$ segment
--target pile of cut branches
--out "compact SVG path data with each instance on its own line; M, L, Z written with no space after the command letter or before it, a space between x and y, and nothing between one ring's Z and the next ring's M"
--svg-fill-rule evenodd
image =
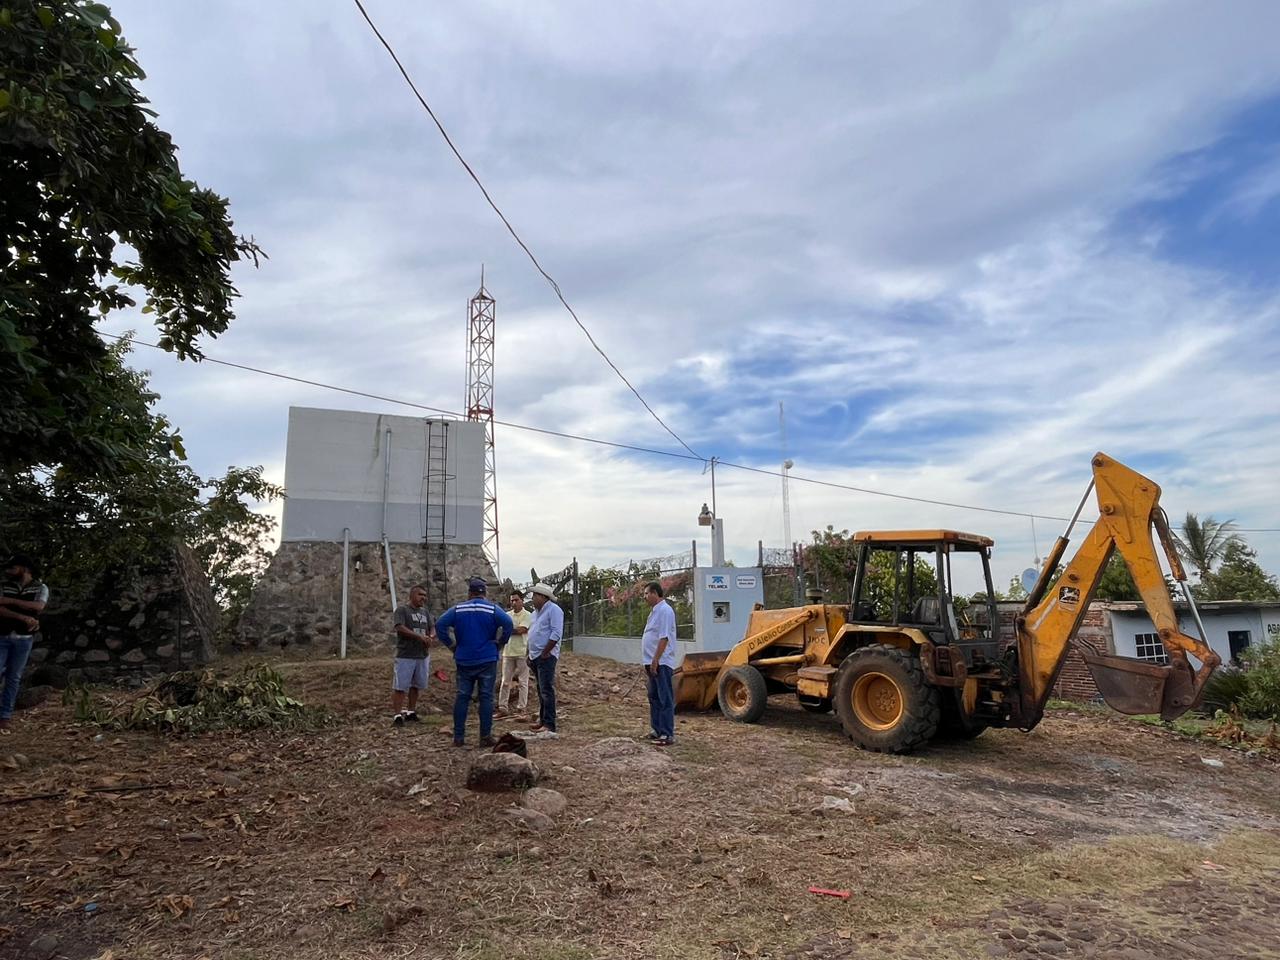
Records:
M266 664L247 666L238 676L219 679L212 670L179 672L167 676L136 697L117 699L97 696L87 688L69 689L63 700L73 706L77 720L116 730L145 730L170 733L195 733L221 729L252 730L265 728L288 729L314 728L330 722L331 716L325 709L309 706L285 693L283 676Z

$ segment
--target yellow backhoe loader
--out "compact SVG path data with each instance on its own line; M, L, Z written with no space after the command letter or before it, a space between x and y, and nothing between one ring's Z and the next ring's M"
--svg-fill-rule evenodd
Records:
M1101 452L1092 459L1093 479L1066 532L1055 543L1015 623L1014 642L1001 641L995 601L957 607L952 595L953 564L980 563L987 599L994 596L990 570L992 539L951 530L861 532L854 535L858 550L850 605L814 603L798 608L753 611L745 638L726 653L689 654L676 674L677 709L709 709L717 704L727 717L746 723L760 720L770 693L794 693L807 711L835 711L847 736L864 749L897 753L910 751L938 736L973 738L991 726L1030 730L1038 724L1073 640L1107 703L1121 712L1176 718L1200 702L1204 685L1221 660L1209 647L1172 538L1156 484ZM1116 656L1075 638L1104 569L1116 549L1126 563L1167 654L1167 665ZM1193 613L1201 639L1182 634L1155 546L1156 537ZM1059 578L1053 579L1091 491L1096 491L1100 516Z

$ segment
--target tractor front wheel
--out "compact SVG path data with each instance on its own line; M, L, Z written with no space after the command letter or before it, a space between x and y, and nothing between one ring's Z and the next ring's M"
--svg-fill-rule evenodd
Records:
M718 687L718 703L723 714L733 720L745 723L755 723L760 719L766 709L768 693L765 678L758 669L750 666L738 666L730 669L721 676Z
M845 733L862 748L879 752L898 753L909 752L929 741L936 733L940 718L938 690L928 684L918 660L895 646L881 644L862 648L849 655L841 665L836 682L835 707Z

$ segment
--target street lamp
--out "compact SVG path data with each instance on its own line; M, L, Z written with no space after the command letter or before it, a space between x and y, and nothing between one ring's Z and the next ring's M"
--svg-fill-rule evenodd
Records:
M712 567L724 567L723 524L722 519L716 517L705 502L698 516L698 525L710 527L712 551Z

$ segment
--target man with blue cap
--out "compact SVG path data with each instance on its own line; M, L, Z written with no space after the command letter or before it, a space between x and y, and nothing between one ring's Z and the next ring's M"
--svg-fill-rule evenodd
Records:
M465 746L465 724L473 694L478 697L480 746L493 746L496 742L492 735L494 690L500 649L509 641L513 628L513 621L506 612L486 598L487 585L484 579L472 578L468 583L468 599L444 612L435 624L438 640L453 652L456 666L457 691L453 713L453 742L456 747Z

